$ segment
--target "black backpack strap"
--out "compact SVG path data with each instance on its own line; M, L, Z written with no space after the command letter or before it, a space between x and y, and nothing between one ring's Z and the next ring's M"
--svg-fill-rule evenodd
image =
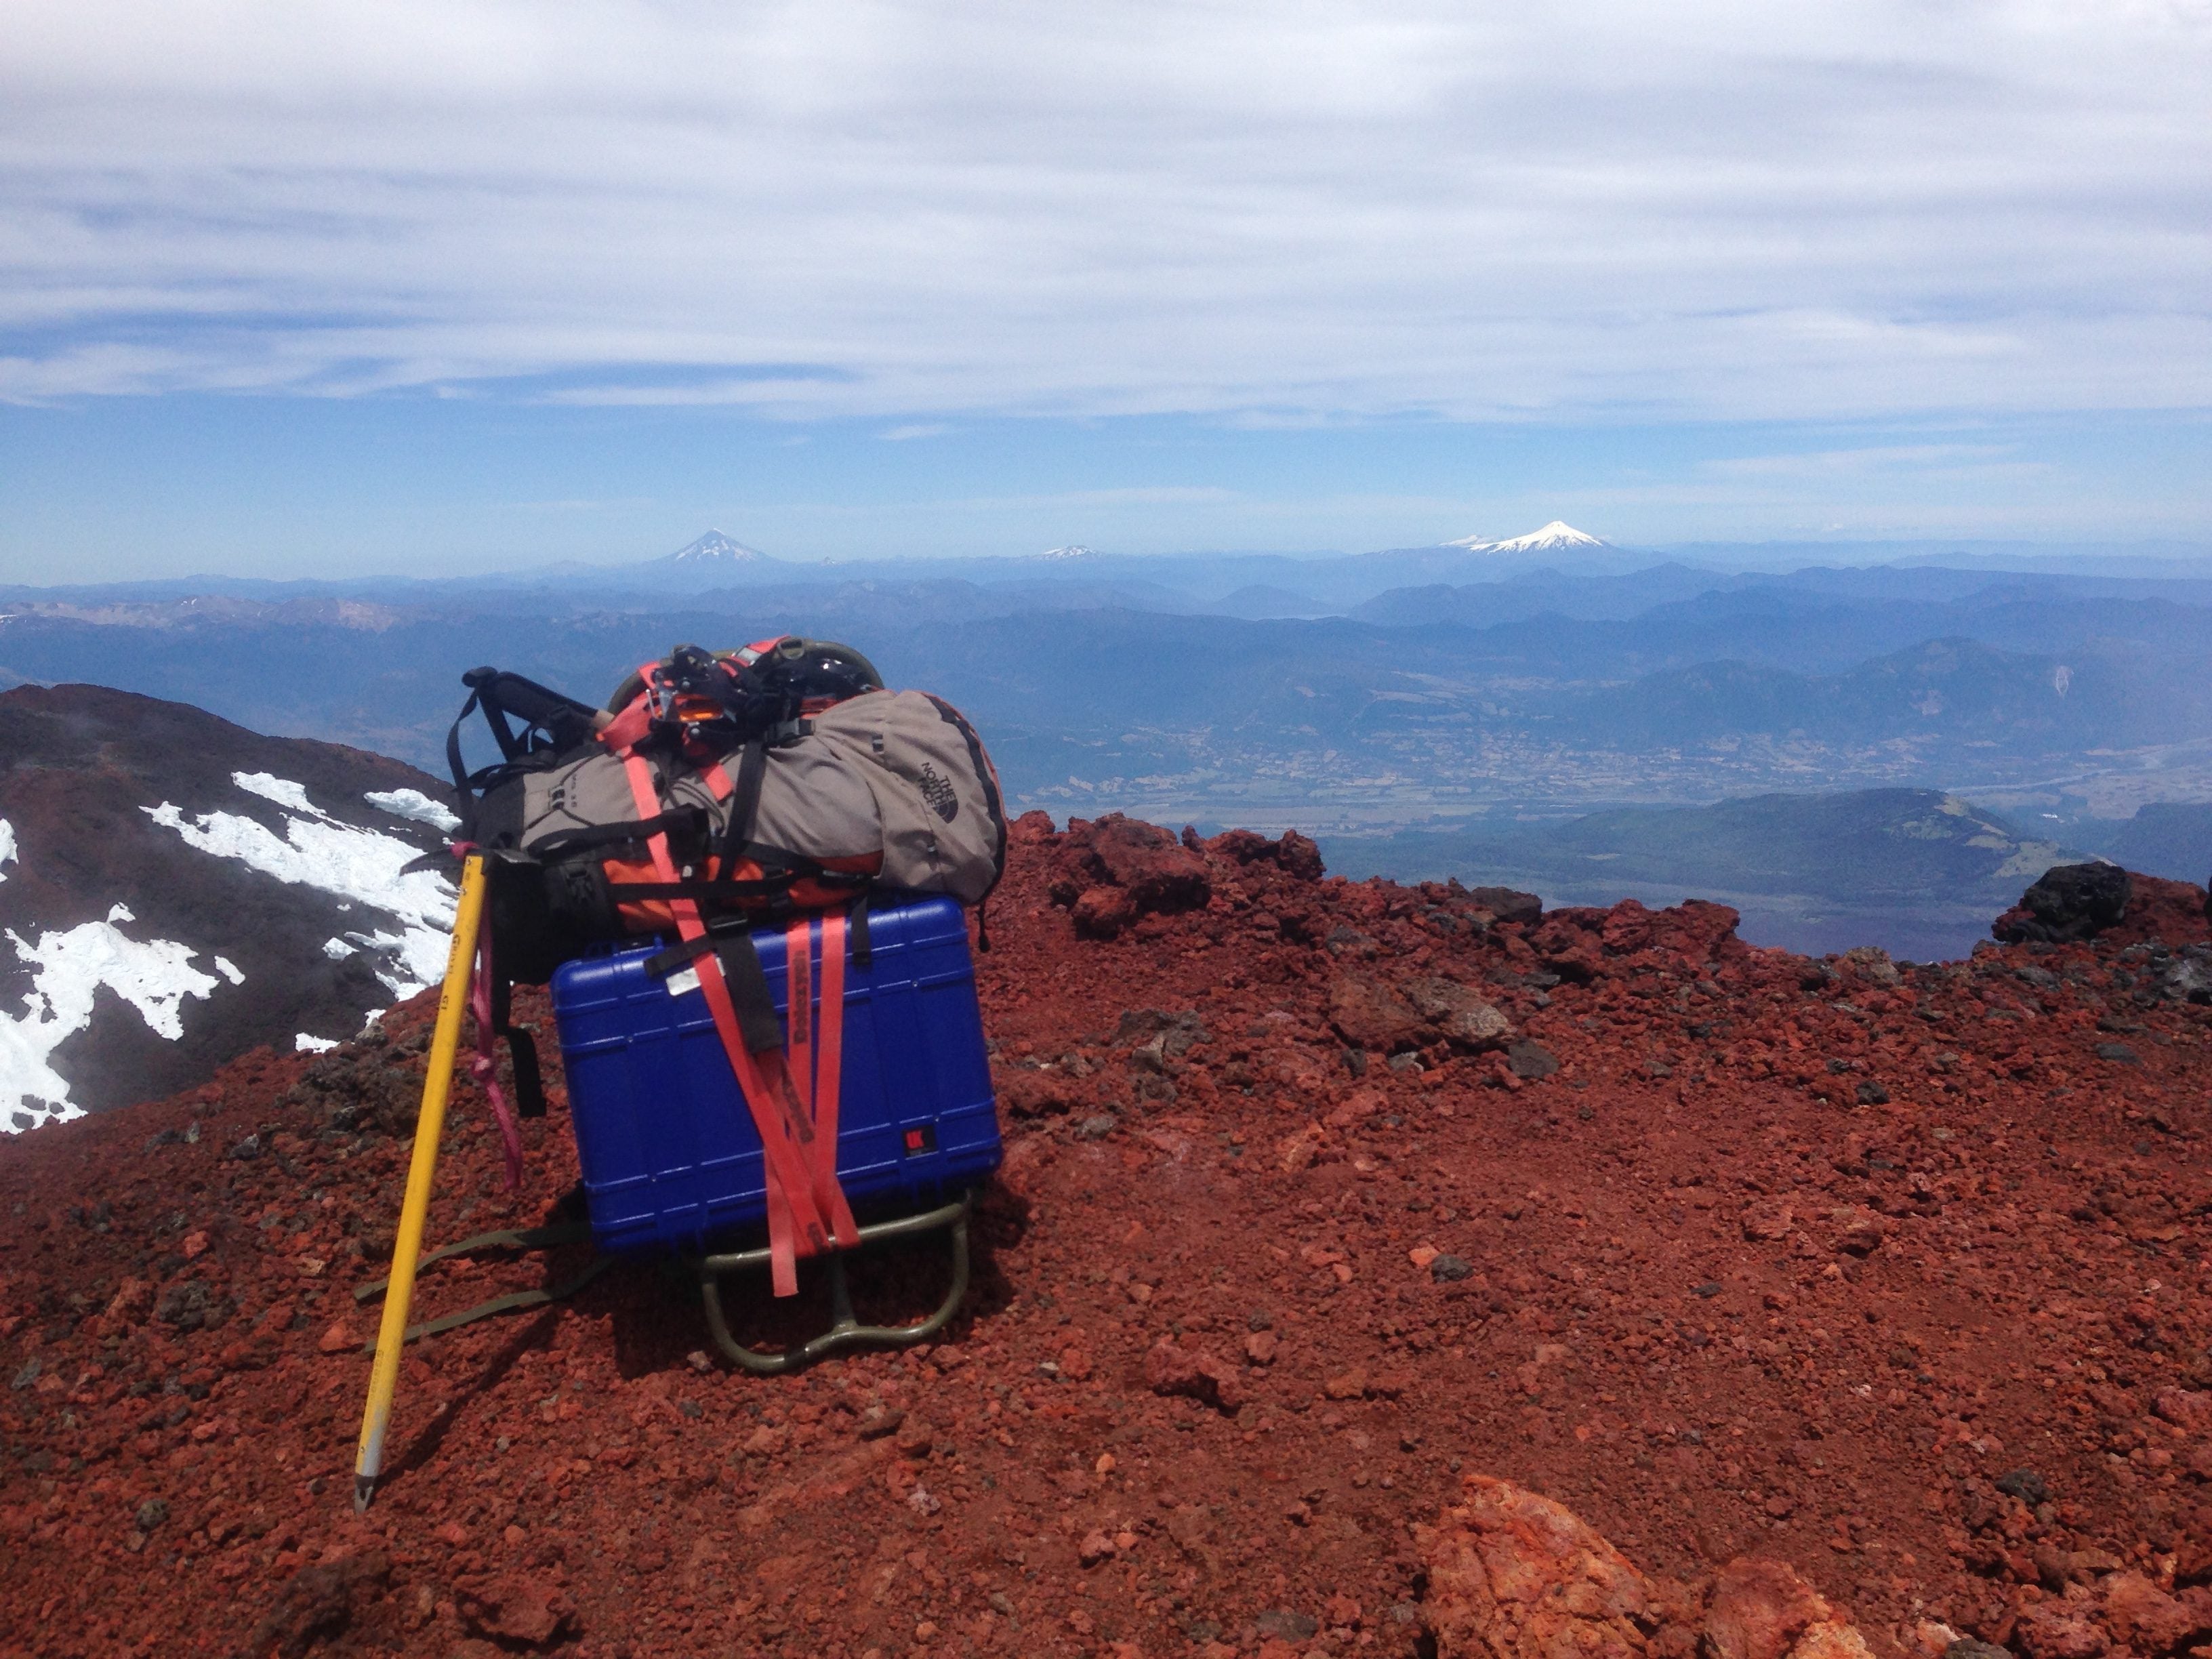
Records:
M719 851L722 879L732 880L738 860L750 844L765 775L767 742L757 735L744 744L730 798L728 816Z
M539 1058L532 1033L512 1024L512 993L514 981L503 973L495 973L491 987L492 1029L495 1034L506 1038L512 1060L517 1115L522 1118L543 1118L548 1114Z
M784 1047L784 1034L750 928L725 927L665 948L647 960L644 967L648 975L663 980L697 957L711 951L718 957L747 1050L757 1054Z
M738 929L717 940L716 951L747 1050L757 1054L783 1048L784 1034L751 933Z
M446 754L457 796L465 801L471 794L473 780L463 757L460 742L461 729L470 715L479 708L480 693L472 690L449 729L446 744Z
M868 912L869 893L865 889L854 901L848 910L848 941L852 963L856 970L866 971L872 966L872 945Z
M447 757L457 791L465 799L485 774L470 775L461 754L460 730L469 715L480 708L505 763L513 764L546 747L563 752L592 738L599 711L522 677L486 665L467 672L462 679L471 694L447 733ZM523 729L518 734L510 716L521 721ZM532 732L544 732L544 739L532 742Z
M584 851L621 843L648 841L653 835L696 829L704 818L702 809L690 805L669 809L652 818L626 821L556 830L536 839L523 850L531 857L549 861Z
M688 899L705 905L726 907L732 902L751 900L770 902L786 896L799 876L787 872L755 881L606 882L606 888L613 903L648 901ZM823 880L836 880L836 877L823 877Z

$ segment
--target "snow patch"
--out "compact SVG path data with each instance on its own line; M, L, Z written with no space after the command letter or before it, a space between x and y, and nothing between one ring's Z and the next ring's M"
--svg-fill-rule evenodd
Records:
M339 961L356 953L357 947L344 938L334 937L325 942L323 950L325 956L331 961Z
M104 985L134 1008L155 1035L173 1042L182 1037L179 1006L184 997L208 998L217 980L189 966L195 952L185 945L165 940L135 941L122 934L111 921L88 921L70 929L42 933L34 945L7 929L17 957L33 969L33 985L21 1015L0 1014L0 1131L16 1133L46 1121L67 1121L84 1115L68 1097L69 1085L49 1064L52 1053L66 1037L90 1024L97 990Z
M243 984L245 977L241 970L228 959L219 955L213 958L216 969L234 986Z
M295 1035L295 1053L324 1053L336 1048L339 1044L337 1040L321 1037L303 1032Z
M711 530L668 557L667 562L680 564L729 564L765 562L768 556L757 550L736 542L717 530Z
M4 819L0 819L0 866L13 861L20 863L13 827ZM4 870L0 870L0 883L8 879Z
M1443 544L1475 552L1509 554L1563 550L1604 548L1610 544L1599 538L1583 532L1560 520L1554 520L1528 534L1503 540L1490 540L1476 535Z
M318 817L327 817L308 799L304 787L296 782L277 778L273 774L238 772L232 775L232 781L238 787L292 810L305 811Z
M216 811L189 818L172 803L142 809L157 823L177 831L188 845L215 856L230 858L289 884L305 885L387 914L401 923L397 933L380 929L354 940L393 952L399 972L378 975L396 996L404 997L442 979L455 903L454 888L444 878L430 872L401 873L417 855L416 848L394 836L325 819L288 818L283 838L254 819Z
M368 805L388 814L430 825L448 835L460 827L461 819L444 805L421 792L411 788L385 792L369 792L363 797Z
M137 920L133 913L124 903L118 902L112 906L106 919L111 924L133 921Z

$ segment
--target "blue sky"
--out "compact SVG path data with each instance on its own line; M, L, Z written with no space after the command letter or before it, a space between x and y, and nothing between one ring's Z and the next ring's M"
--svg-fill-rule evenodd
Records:
M23 0L0 81L0 580L447 570L662 553L711 525L788 557L1027 552L1072 540L1117 550L1355 549L1522 531L1556 515L1624 542L1938 536L2057 540L2212 539L2211 10L2193 3L1565 4L1486 19L1459 5L808 5L83 3Z

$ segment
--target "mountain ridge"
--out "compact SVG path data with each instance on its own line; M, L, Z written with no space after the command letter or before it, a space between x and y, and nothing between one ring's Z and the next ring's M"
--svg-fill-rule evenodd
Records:
M452 890L440 877L400 875L406 861L440 847L450 819L436 781L400 762L335 744L258 735L191 707L94 686L0 691L0 817L9 855L0 866L0 1130L11 1132L184 1089L252 1046L328 1045L359 1032L367 1018L441 975Z

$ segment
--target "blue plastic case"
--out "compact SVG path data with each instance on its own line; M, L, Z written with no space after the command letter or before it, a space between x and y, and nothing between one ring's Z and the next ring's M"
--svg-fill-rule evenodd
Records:
M619 1253L665 1246L693 1250L766 1225L762 1145L700 990L675 992L645 971L659 942L570 961L555 973L551 990L593 1236L601 1249ZM837 1171L860 1220L934 1207L980 1180L1000 1164L1001 1146L963 912L949 898L927 897L868 911L872 963L865 971L847 962ZM784 932L764 927L753 935L779 1014L787 1011ZM819 989L820 928L816 928L814 985Z

